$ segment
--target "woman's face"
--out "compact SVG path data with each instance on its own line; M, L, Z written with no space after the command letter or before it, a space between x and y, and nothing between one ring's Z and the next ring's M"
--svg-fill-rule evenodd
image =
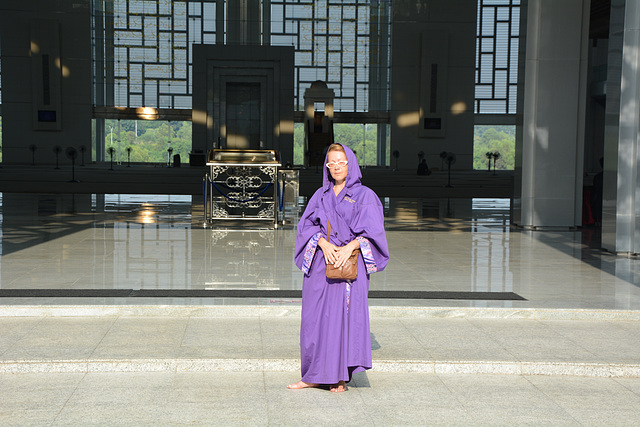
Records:
M342 167L336 164L332 168L328 168L330 173L335 182L339 184L346 179L348 171L348 164ZM341 151L330 151L327 156L327 163L330 164L341 162L347 162L347 158L345 153Z

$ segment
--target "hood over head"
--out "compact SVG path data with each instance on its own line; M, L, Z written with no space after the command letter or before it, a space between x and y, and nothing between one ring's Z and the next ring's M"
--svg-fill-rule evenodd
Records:
M345 187L350 188L357 185L361 185L361 181L362 175L356 155L350 148L343 144L340 144L343 148L345 152L348 163L348 170L345 182ZM326 165L328 156L328 152L327 150L323 166L323 188L327 190L333 187L334 181Z

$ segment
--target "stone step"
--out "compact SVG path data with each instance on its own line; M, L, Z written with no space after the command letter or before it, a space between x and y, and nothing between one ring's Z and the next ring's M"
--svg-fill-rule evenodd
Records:
M301 309L299 301L270 301L269 303L278 305L183 305L176 304L132 305L66 305L24 305L16 304L0 306L0 317L89 317L93 316L190 317L294 317L299 318ZM371 318L463 318L486 319L511 319L585 321L640 321L640 311L630 310L586 309L515 308L471 307L432 307L377 305L370 304L369 310Z
M299 305L273 306L131 305L14 305L0 307L0 374L55 372L299 372ZM559 375L605 377L640 377L640 353L637 345L640 334L640 312L608 310L571 310L375 306L370 307L373 365L379 372L495 374L514 375Z
M122 359L10 360L0 360L0 374L55 373L99 373L122 372L169 372L173 373L198 372L300 372L299 359L214 359L208 358L186 359L139 359ZM494 361L477 361L381 360L373 358L373 368L376 372L395 373L459 374L574 376L589 377L628 378L640 378L640 364L575 363L571 362L532 362Z

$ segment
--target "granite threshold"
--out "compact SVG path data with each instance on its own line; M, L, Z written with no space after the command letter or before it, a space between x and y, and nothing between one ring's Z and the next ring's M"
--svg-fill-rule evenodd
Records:
M139 358L118 360L110 359L51 360L8 360L0 362L0 374L57 373L171 372L175 373L188 372L293 372L298 373L300 369L299 359L210 359L206 358L190 359L147 359ZM451 374L526 375L598 377L619 378L640 378L640 364L618 364L565 362L473 361L382 360L373 359L373 368L376 372L399 373Z
M272 317L299 317L301 310L299 301L291 304L269 305L186 305L169 304L137 305L64 304L53 305L22 305L18 304L0 305L0 317L80 317L117 316L140 317ZM371 317L382 318L417 318L421 319L436 318L514 319L531 320L640 321L640 310L624 310L589 308L514 308L492 307L403 306L397 305L392 306L370 305L369 311Z

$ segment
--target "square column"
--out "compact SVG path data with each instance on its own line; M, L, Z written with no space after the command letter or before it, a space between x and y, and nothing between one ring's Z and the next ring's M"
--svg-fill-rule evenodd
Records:
M514 213L514 223L527 228L574 227L581 224L582 185L584 141L584 121L588 63L589 1L577 0L529 0L526 11L527 23L525 54L524 96L520 97L523 114L519 119L520 125L516 145L516 179L521 185L515 188Z
M605 131L603 192L602 247L610 252L635 254L640 253L640 176L638 169L640 156L640 0L612 0L610 28Z

